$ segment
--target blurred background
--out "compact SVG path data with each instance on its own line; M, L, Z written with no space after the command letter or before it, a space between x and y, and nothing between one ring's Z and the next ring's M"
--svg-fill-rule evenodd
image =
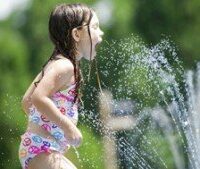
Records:
M20 135L24 132L27 123L25 113L22 111L20 102L25 91L41 68L44 63L50 56L53 48L48 35L48 20L51 10L59 3L66 3L83 2L95 9L100 21L100 26L105 34L103 38L107 41L116 40L127 37L131 35L138 36L148 45L153 45L159 43L161 39L167 36L176 45L179 60L182 61L184 70L195 68L196 64L200 59L200 40L199 36L200 30L200 1L196 0L192 1L186 0L122 0L68 0L64 1L58 0L6 0L0 0L0 94L0 125L1 129L0 140L0 169L19 169L20 165L18 159L18 146L20 139ZM91 146L84 145L76 150L72 149L67 156L79 168L87 169L92 168L104 169L104 165L103 158L101 136L97 129L91 128L89 123L80 121L79 125L83 133L85 142ZM167 164L169 169L175 168L173 162L162 138L158 138L165 152L163 158L167 159ZM89 99L84 101L87 109L91 109ZM104 57L109 57L106 52ZM121 168L125 168L121 162ZM91 81L92 85L97 82ZM115 67L108 67L112 70ZM76 158L78 153L80 158ZM111 76L108 80L112 81ZM97 108L96 115L99 113Z

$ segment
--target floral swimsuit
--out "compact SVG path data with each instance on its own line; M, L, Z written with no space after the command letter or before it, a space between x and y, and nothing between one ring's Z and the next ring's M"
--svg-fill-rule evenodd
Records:
M28 120L40 126L45 130L49 132L51 136L52 136L56 139L54 140L46 138L34 133L28 132L28 131L21 135L21 141L19 149L19 156L20 162L23 168L24 169L28 169L28 165L29 161L37 155L43 152L48 153L46 154L51 153L52 150L57 151L63 153L68 149L69 145L62 129L54 123L50 121L38 111L34 105L33 105L29 108L30 110L29 116ZM76 84L72 84L68 89L54 93L54 94L51 99L63 115L67 116L74 124L77 124L78 118L78 109L77 111L78 104L77 102L73 103L75 96L75 88Z

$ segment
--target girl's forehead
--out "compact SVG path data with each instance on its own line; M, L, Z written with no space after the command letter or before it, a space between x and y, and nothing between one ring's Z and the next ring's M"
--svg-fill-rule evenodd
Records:
M93 13L93 15L91 19L91 22L89 23L94 24L99 23L99 20L96 14L97 13Z

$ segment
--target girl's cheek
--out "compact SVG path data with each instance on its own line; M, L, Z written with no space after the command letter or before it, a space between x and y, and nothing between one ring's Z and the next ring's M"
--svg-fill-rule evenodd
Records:
M97 42L97 36L96 32L94 32L93 37L93 41Z

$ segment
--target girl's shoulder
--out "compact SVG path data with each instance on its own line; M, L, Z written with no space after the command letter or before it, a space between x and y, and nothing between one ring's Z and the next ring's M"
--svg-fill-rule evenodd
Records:
M54 62L55 65L57 66L61 66L65 67L74 68L74 65L73 64L69 59L65 58L57 58Z
M46 72L51 69L53 68L55 71L59 73L60 72L65 72L67 73L72 72L73 74L74 70L74 66L70 60L66 58L59 58L55 60L47 67L47 68Z
M44 75L38 85L35 92L34 91L36 98L38 94L39 95L51 96L58 91L64 88L66 88L66 85L70 84L72 78L74 74L74 67L70 60L63 58L61 59L56 60L52 61L49 65L47 65L45 72L44 70Z

